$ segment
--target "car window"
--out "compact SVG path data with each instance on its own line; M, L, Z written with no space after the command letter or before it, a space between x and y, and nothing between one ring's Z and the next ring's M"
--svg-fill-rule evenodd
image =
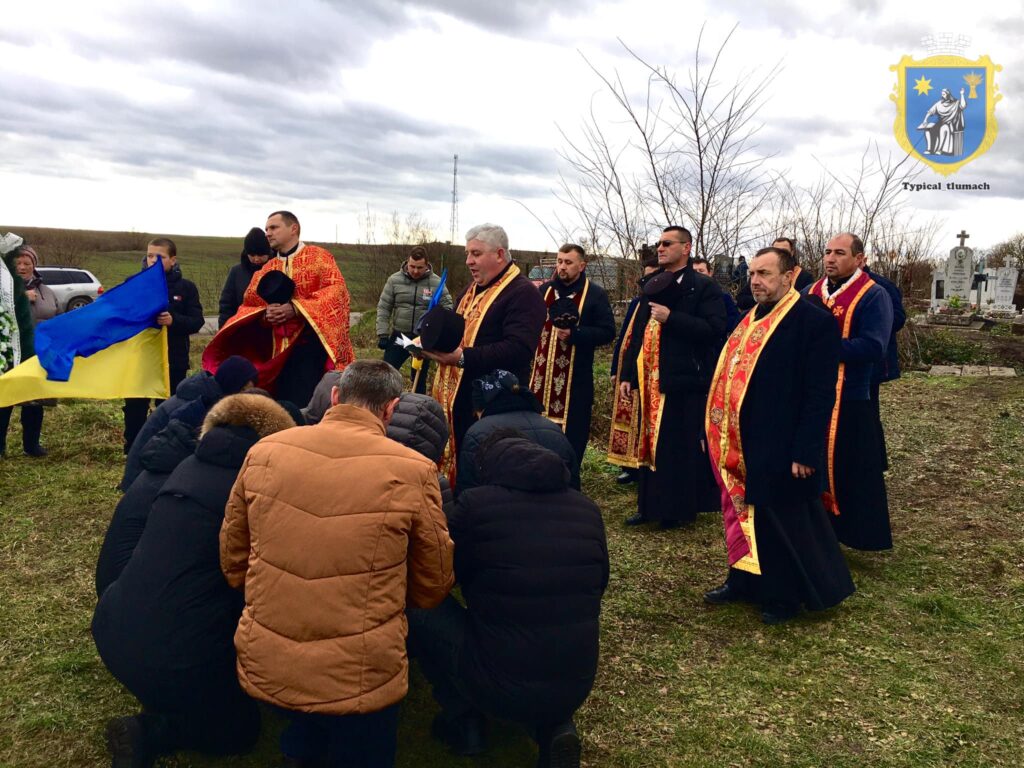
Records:
M72 278L68 282L77 283L83 283L88 284L93 282L88 273L83 271L69 270L66 273Z
M38 269L41 278L46 285L64 285L73 282L66 271L62 270L41 269Z

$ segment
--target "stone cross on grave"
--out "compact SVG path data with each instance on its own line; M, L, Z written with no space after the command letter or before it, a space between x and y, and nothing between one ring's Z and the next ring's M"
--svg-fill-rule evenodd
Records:
M961 232L956 236L959 238L961 247L964 247L966 238L967 239L971 236L966 233L965 229L962 229Z

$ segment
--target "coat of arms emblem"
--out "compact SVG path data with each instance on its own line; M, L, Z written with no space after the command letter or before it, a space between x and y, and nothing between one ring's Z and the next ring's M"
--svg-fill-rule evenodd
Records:
M993 63L987 55L971 61L958 53L942 53L919 60L907 55L889 69L897 73L897 82L890 97L896 104L897 113L894 128L896 139L905 151L928 165L941 175L950 175L988 150L994 143L998 129L994 112L995 105L1002 97L994 80L995 73L1002 71L1002 66ZM961 37L956 39L926 39L925 43L934 50L952 47L954 51L961 50L965 40Z

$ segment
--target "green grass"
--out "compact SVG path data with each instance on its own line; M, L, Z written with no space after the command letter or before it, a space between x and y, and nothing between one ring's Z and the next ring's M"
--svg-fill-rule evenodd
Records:
M885 554L848 553L859 591L837 609L778 627L764 627L753 609L740 606L707 608L700 597L726 574L720 520L705 515L692 528L665 532L622 528L621 521L635 506L635 489L618 486L600 451L587 451L583 487L604 509L613 569L602 616L602 660L595 691L577 717L587 766L1009 766L1020 765L1024 734L1024 555L1024 400L1019 380L933 378L911 375L882 389L891 465L889 484L896 548ZM115 404L74 402L47 411L43 437L51 456L36 462L11 449L0 471L0 766L91 766L105 764L102 730L105 719L134 711L134 701L103 669L89 636L95 559L114 504L122 459L119 442L122 415ZM531 766L536 757L529 738L517 727L497 723L490 733L494 749L476 761L451 758L428 735L435 709L421 678L415 674L402 714L399 766ZM257 751L244 758L212 760L184 754L160 763L165 766L265 766L275 764L280 719L268 714ZM8 445L18 448L20 436L15 417Z

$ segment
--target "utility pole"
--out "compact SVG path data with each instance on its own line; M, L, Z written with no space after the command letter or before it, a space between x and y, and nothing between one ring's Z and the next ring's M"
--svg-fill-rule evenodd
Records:
M458 228L458 198L457 185L458 163L458 156L456 153L453 158L453 176L452 199L452 203L450 223L450 243L456 243L456 232Z

